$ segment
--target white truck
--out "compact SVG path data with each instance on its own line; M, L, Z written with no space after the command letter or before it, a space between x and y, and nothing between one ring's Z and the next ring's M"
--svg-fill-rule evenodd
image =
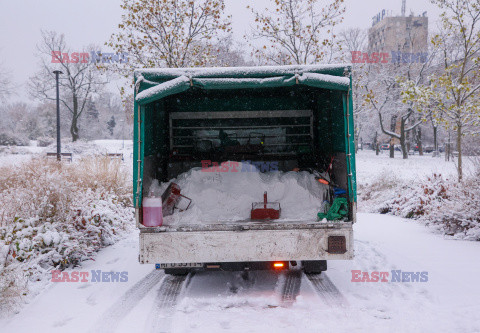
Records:
M223 68L145 69L135 71L134 163L134 196L137 224L140 230L140 246L139 261L143 264L154 264L168 274L185 274L193 270L241 270L288 269L292 266L302 267L306 273L319 273L327 269L326 260L349 260L353 258L353 227L356 209L355 150L351 90L351 68L347 65L326 65L320 66L299 66ZM210 223L164 225L157 227L147 227L142 224L142 199L148 195L148 190L153 181L166 182L193 168L201 167L204 160L219 161L275 161L279 171L307 171L317 176L319 182L325 185L327 193L326 198L318 198L319 215L307 220L247 220ZM347 204L339 210L337 199ZM326 200L327 205L322 216L320 210Z

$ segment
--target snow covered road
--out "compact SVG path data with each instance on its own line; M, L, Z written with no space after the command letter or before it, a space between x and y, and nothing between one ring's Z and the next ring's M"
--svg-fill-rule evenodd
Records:
M168 332L219 332L318 332L323 331L352 332L480 332L480 258L480 243L447 240L414 221L376 214L358 214L358 222L355 227L356 258L352 261L338 262L329 261L328 273L309 278L303 274L266 272L252 272L246 281L239 272L203 272L184 279L166 276L161 271L152 271L152 266L137 264L137 234L132 234L129 238L103 250L94 261L86 262L79 271L101 270L105 272L128 272L128 282L51 282L45 290L19 313L9 320L0 321L0 332ZM392 269L407 272L428 272L428 282L391 282ZM389 272L388 282L352 282L352 269L367 272ZM289 289L288 298L283 294Z

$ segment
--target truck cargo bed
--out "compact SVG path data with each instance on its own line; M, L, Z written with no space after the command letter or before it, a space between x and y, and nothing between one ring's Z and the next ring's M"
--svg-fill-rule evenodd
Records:
M324 260L353 259L353 228L356 198L355 154L351 69L349 65L322 66L283 66L279 67L142 69L135 72L134 110L134 197L137 224L140 230L140 263L158 264L160 268L196 268L215 263L247 269L252 268L251 263L285 261L307 263L322 262L320 268L325 268ZM193 202L190 208L165 217L163 227L147 228L142 226L143 198L162 195L161 184L174 181ZM266 190L272 202L278 202L279 219L270 221L249 221L251 203L259 202ZM330 218L349 222L315 222L318 213L334 203L335 198L345 198L348 208L339 216Z

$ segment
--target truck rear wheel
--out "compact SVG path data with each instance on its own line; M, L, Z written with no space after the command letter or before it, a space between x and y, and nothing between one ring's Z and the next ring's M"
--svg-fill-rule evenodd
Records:
M326 271L327 269L327 261L325 260L318 260L316 261L302 261L302 265L303 269L306 274L321 274L322 271Z

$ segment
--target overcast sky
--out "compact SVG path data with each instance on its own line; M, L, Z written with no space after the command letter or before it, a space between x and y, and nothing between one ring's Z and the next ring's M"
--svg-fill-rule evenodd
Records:
M14 81L20 88L20 95L13 99L17 100L25 95L25 84L28 79L38 68L38 61L35 55L36 51L36 45L40 39L40 29L52 30L65 34L67 44L74 49L91 44L102 45L116 28L120 20L122 13L120 6L121 0L0 0L0 64L13 75ZM367 28L371 26L372 17L383 9L392 10L394 14L399 14L401 9L401 0L345 0L347 10L342 28L353 27ZM225 0L227 13L233 15L233 30L236 38L240 40L248 28L250 13L245 7L249 4L254 3L256 8L266 7L270 0ZM438 22L439 10L427 0L407 0L407 14L412 10L417 16L427 10L431 28Z

